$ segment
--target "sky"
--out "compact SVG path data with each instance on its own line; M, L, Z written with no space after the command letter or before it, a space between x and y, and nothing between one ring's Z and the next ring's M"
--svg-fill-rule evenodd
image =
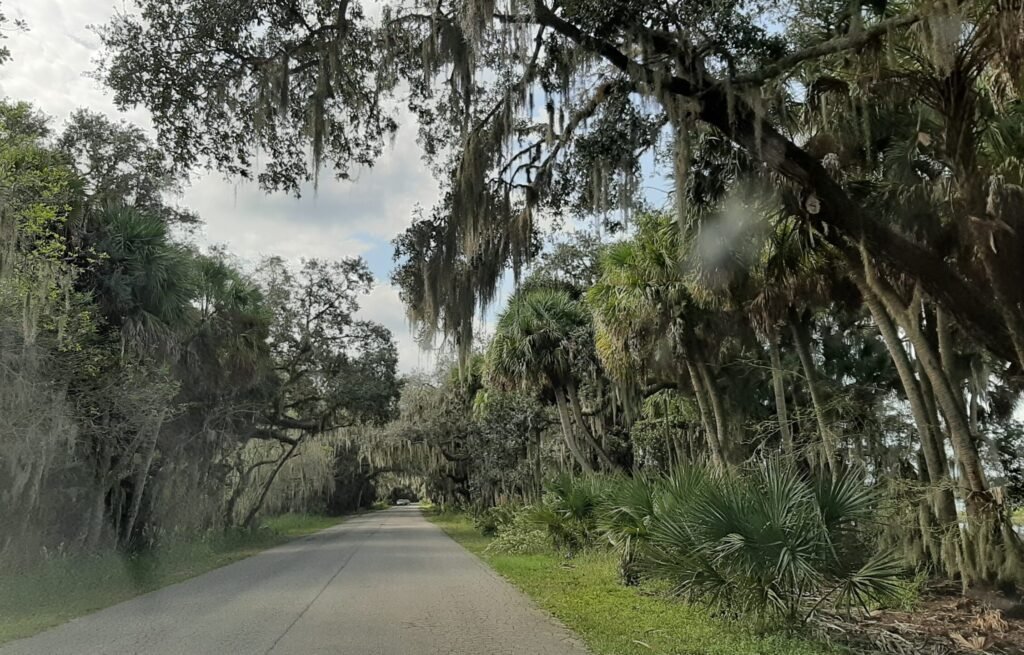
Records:
M372 169L363 170L354 181L337 182L325 171L316 192L308 188L300 200L285 194L266 194L254 185L228 180L215 173L197 175L176 201L198 212L205 224L194 239L201 244L223 244L242 259L253 261L264 255L279 255L295 261L303 257L337 258L362 255L376 276L377 286L361 303L360 316L383 324L392 331L398 344L400 370L406 372L433 367L433 354L421 350L413 338L397 289L389 284L392 248L389 242L410 224L415 206L430 207L438 197L437 185L422 160L412 120L404 120L394 143ZM9 32L5 44L10 48L13 59L0 69L0 97L28 101L53 118L53 127L59 131L72 110L83 107L151 129L149 114L142 108L119 113L110 95L99 82L88 77L102 44L88 26L104 24L124 0L0 0L8 19L23 19L28 25L28 33Z

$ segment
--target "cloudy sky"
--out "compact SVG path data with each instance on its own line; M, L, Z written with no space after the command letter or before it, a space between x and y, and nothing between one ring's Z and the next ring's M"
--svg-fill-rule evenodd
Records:
M356 182L335 182L325 175L316 194L309 190L300 201L286 195L267 195L254 186L227 181L215 173L197 177L178 202L197 211L206 223L196 239L200 242L226 244L236 254L251 261L265 254L277 254L289 258L363 256L379 280L376 288L362 303L361 315L390 327L399 344L401 370L406 371L432 366L431 354L422 352L412 338L396 288L387 284L391 265L391 240L410 223L413 208L418 204L428 207L435 201L438 188L420 158L414 126L407 122L399 133L393 148L387 151L375 167L362 172ZM99 40L86 26L104 24L123 0L0 0L4 12L12 19L25 19L30 29L25 33L9 33L7 42L14 59L0 69L0 97L30 101L53 118L57 129L75 108L86 107L149 128L151 123L144 109L118 113L109 94L96 81L87 77L100 46Z

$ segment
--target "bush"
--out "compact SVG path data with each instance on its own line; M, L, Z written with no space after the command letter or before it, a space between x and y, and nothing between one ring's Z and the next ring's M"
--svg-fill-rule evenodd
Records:
M592 545L597 534L596 527L597 508L601 502L605 484L603 480L595 477L580 477L563 474L548 484L541 503L529 509L528 515L533 524L545 532L554 548L570 557Z
M721 473L692 468L680 470L663 480L655 498L641 564L647 575L669 581L675 594L722 607L731 612L746 613L794 621L808 618L820 607L850 610L896 595L902 567L891 551L873 555L867 525L877 508L873 491L851 472L833 480L812 480L776 460L746 473Z
M475 528L484 536L494 536L499 533L502 527L511 522L517 513L518 508L513 505L499 505L477 512L473 517L473 523Z
M658 484L657 478L638 474L631 478L620 478L608 484L597 508L597 526L599 532L619 555L619 570L621 581L630 586L639 583L639 571L636 565L636 560L642 546L648 542L650 525L654 515Z
M526 507L513 514L511 520L498 528L496 537L486 549L486 552L491 552L514 555L538 554L550 551L551 547L548 534L539 528L531 515L532 508Z

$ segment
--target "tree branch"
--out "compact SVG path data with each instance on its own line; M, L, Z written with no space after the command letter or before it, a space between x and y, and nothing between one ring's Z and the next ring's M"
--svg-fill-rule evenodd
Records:
M769 65L764 66L756 72L735 77L730 80L733 85L748 86L759 85L790 70L802 62L846 50L858 48L885 35L893 30L910 26L924 19L926 14L922 11L916 11L883 20L868 28L830 39L796 51Z
M298 440L279 431L269 428L256 428L249 436L249 438L270 441L274 441L289 445L296 445Z
M535 0L535 12L538 21L596 54L649 88L696 101L695 115L700 120L716 128L769 168L821 200L821 210L816 214L803 213L798 216L812 225L854 265L860 266L859 246L863 243L872 255L918 280L929 295L954 316L971 335L995 354L1009 361L1015 361L1014 353L1007 348L1009 341L1005 324L985 293L953 271L942 258L926 248L869 217L824 168L819 161L788 139L740 97L704 74L693 80L662 74L632 60L612 44L588 34L555 14L540 1Z

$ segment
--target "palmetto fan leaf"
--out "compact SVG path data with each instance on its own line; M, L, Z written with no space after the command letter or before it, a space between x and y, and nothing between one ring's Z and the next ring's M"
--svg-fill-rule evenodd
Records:
M582 477L563 473L546 484L543 502L528 509L529 521L544 530L555 547L571 555L591 544L595 535L595 522L605 489L605 481L592 476Z
M841 607L857 607L867 611L869 602L879 602L896 595L900 589L899 579L906 567L903 561L894 552L879 552L854 571L848 573L839 579L835 604Z
M813 485L813 493L821 518L827 529L833 530L850 523L867 521L877 510L877 499L871 488L864 485L860 476L852 469L844 472L834 479L817 479Z
M877 507L875 495L852 471L834 480L813 481L781 461L770 461L748 471L708 474L699 468L682 468L659 482L639 567L648 575L667 580L676 593L727 607L731 610L795 620L811 613L825 600L835 606L863 605L867 599L877 599L894 592L901 567L892 554L884 552L871 557L863 525L857 524Z
M602 498L598 516L598 529L620 556L620 571L624 580L629 583L635 582L634 560L640 548L648 539L651 521L654 515L657 489L657 481L649 476L638 473L631 477L619 478L611 481Z
M124 206L106 208L99 217L100 235L95 247L100 259L96 279L97 301L110 321L123 327L122 334L135 347L168 347L172 345L172 332L184 323L195 295L192 258L186 249L172 242L166 225L161 218Z
M507 309L499 318L497 329L488 351L486 366L488 377L500 386L510 387L564 380L571 375L571 368L577 349L574 342L588 338L590 321L586 311L564 291L544 288L535 288L516 294L509 302Z

